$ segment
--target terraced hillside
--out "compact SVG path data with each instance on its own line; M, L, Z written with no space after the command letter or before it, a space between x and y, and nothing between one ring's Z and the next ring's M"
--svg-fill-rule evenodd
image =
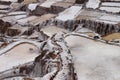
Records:
M119 60L120 52L120 0L0 0L0 80L120 80L120 58Z

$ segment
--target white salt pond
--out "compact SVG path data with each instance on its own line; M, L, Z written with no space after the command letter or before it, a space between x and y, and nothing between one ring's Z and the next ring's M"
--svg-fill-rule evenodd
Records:
M70 32L64 29L60 28L59 28L55 26L47 26L49 27L42 28L41 31L42 31L49 36L51 36L56 33L59 32Z
M99 7L100 1L101 0L89 0L86 4L87 9L88 8L92 8L95 9Z
M86 19L94 20L94 21L107 23L112 24L118 24L120 21L120 16L118 15L106 14L108 13L94 11L86 10L82 9L78 17L76 18L79 19L83 18L83 20L86 16Z
M10 69L19 65L21 65L25 63L27 63L33 61L34 61L35 57L36 57L40 54L37 53L38 50L39 49L31 44L25 43L23 44L21 44L15 47L9 51L4 54L0 56L0 62L1 60L0 65L0 72ZM33 51L29 50L32 49L33 49Z
M56 18L56 19L64 21L71 20L75 19L79 14L81 9L82 9L82 6L73 6L69 8L59 14Z
M11 2L17 2L19 0L0 0L0 1Z
M12 12L8 13L9 17L11 15L23 15L28 14L26 12L22 11L14 11L16 12Z
M116 7L114 6L119 7L120 7L120 3L116 2L104 2L100 5L105 6L111 6Z
M35 10L38 4L39 3L32 3L28 5L28 9L32 10L31 11Z
M78 36L70 36L65 39L68 44L69 48L70 46L71 53L73 57L74 67L75 67L75 71L77 74L78 80L120 80L120 57L119 59L120 55L120 47L116 46L103 43L101 43L101 42L88 39ZM44 28L45 33L49 35L50 35L57 32L58 31L62 29L58 28L52 28L48 27L50 28Z
M99 18L100 19L108 21L117 22L119 23L120 21L120 16L113 15L115 16L109 15L104 15Z
M64 1L62 0L48 0L46 1L40 5L40 6L48 8L50 8L52 4L56 3L60 1Z
M77 74L78 80L120 80L120 57L119 59L120 55L120 47L115 46L106 44L99 42L87 39L82 37L76 36L70 36L66 38L66 40L68 44L69 48L70 46L71 53L73 56L73 60L75 69Z
M6 9L10 7L6 5L0 5L0 9Z
M120 12L120 7L101 7L98 9L103 10L109 12L117 13Z
M75 69L75 71L77 74L78 80L120 80L120 57L120 47L103 43L96 41L88 39L78 36L74 36L70 35L72 36L68 36L65 40L70 48L72 56L73 56L73 60ZM39 55L35 52L33 52L38 50L37 49L35 46L28 44L20 44L5 54L1 56L0 57L0 62L1 60L0 67L0 72L5 70L8 69L12 68L13 66L17 66L18 64L22 64L28 62L33 61L36 56L38 56ZM58 28L54 26L49 26L51 27L46 27L41 30L43 31L50 36L55 33L61 31L67 32L69 31L59 28ZM34 51L32 51L31 53L30 48L33 48ZM9 62L10 64L7 63Z

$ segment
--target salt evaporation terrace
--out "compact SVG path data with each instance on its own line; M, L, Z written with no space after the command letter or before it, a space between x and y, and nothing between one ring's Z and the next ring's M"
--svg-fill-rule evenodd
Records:
M0 80L120 80L120 40L120 0L0 0Z

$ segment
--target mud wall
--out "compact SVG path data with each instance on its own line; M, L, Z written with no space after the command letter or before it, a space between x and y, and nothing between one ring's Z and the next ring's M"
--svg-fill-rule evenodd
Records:
M75 75L74 69L74 65L72 60L72 56L70 51L67 45L67 44L64 39L65 39L64 34L65 33L58 33L56 34L55 34L51 37L46 40L47 41L43 40L46 42L40 42L42 43L38 42L36 44L38 45L39 43L39 49L40 55L36 57L34 61L32 62L27 63L22 65L17 66L19 67L14 67L14 68L0 73L0 80L3 80L9 78L21 76L30 78L32 79L22 79L25 80L34 80L35 77L40 78L37 80L61 80L61 76L62 76L62 80L77 80L76 73ZM40 79L41 78L43 79Z
M99 22L88 20L79 20L79 23L82 23L84 25L82 26L90 29L103 36L113 33L118 32L120 32L120 26L111 24L108 24L103 22Z
M0 1L0 4L5 5L9 5L13 2L7 1L8 2L4 1Z
M35 10L31 11L32 10L27 9L27 7L24 7L23 11L24 10L29 11L29 14L32 15L36 15L40 16L44 14L50 13L55 14L57 14L65 10L65 8L64 7L54 6L49 7L51 8L40 7L42 6L37 6Z
M41 7L42 6L37 6L35 10L32 11L28 10L30 15L36 15L40 16L44 14L47 14L49 12L49 8Z
M42 28L42 26L44 26L53 25L58 27L68 29L66 30L74 31L80 24L84 25L81 27L84 27L94 31L102 36L103 36L113 33L120 32L120 26L116 24L117 25L112 24L108 24L103 22L99 22L90 20L83 19L81 20L70 20L63 22L65 21L55 20L49 20L45 22L41 23L43 24L36 25L39 27L37 28Z
M88 1L89 0L76 0L77 5L78 4L82 4Z
M58 14L60 12L64 11L66 9L64 7L56 6L51 6L50 11L50 12L54 14Z

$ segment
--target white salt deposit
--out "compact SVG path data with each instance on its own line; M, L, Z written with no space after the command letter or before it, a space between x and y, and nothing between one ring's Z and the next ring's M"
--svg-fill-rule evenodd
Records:
M38 55L40 55L35 52L30 52L29 49L31 48L36 51L37 51L37 48L34 46L30 44L26 44L28 43L24 44L21 44L17 46L11 50L7 52L7 53L0 56L0 62L1 60L0 67L0 72L13 68L14 66L18 66L18 65L30 62L34 60L36 56L37 58Z
M100 10L104 10L108 12L111 12L116 13L120 12L120 8L118 7L100 7Z
M39 3L32 3L28 5L28 9L32 11L35 10L38 4Z
M40 6L48 8L50 8L52 4L57 3L55 2L64 1L62 0L48 0L46 1L40 5Z
M109 15L104 15L98 19L108 20L106 21L111 21L120 22L120 16L115 16L111 15L113 16Z
M120 53L119 55L120 49L120 47L115 46L95 41L80 37L74 36L70 36L66 38L66 40L68 44L69 47L70 45L70 49L73 56L74 63L78 78L78 80L108 80L114 80L112 79L119 80L120 78L120 74L119 76L120 71L119 66L120 68L119 62L120 58L119 60ZM44 30L47 34L51 34L52 31L52 34L56 32L56 28L51 28L53 29L49 28L45 28L45 30ZM58 30L60 29L58 28L57 28Z
M120 70L119 66L120 67L119 63L120 59L119 60L120 54L119 55L120 49L120 47L115 46L111 45L110 45L96 41L95 41L81 37L77 36L70 36L65 39L66 40L68 45L70 48L71 52L73 56L73 59L75 70L77 73L78 80L115 80L113 79L118 80L120 79ZM51 34L51 32L49 31L56 32L56 27L54 30L53 28L51 29L49 28L48 30L46 27L45 31L47 34Z
M70 45L70 49L73 56L73 60L75 68L75 69L77 73L78 80L119 80L120 78L120 70L119 66L120 68L119 62L120 64L120 47L115 46L106 44L99 42L87 39L82 37L76 36L70 36L66 38L66 40L68 44L69 47Z
M95 21L100 22L102 22L110 24L118 24L118 22L107 20L99 19Z
M19 15L15 16L15 18L16 20L21 19L27 17L27 15Z
M6 5L0 5L0 9L5 9L10 7Z
M42 31L49 36L51 36L56 33L59 32L70 32L64 29L53 26L48 26L50 27L42 28L41 31Z
M79 14L81 9L82 9L82 6L73 6L69 8L59 14L56 18L56 19L64 21L71 20L75 19Z
M28 14L26 12L22 11L14 11L16 12L11 12L7 14L9 15L19 15Z
M104 2L100 5L105 6L111 6L115 7L116 5L116 7L120 7L120 3L114 2Z
M0 0L1 1L12 2L17 2L19 0Z
M99 7L100 1L101 0L89 0L86 5L87 8L91 8L95 9Z

